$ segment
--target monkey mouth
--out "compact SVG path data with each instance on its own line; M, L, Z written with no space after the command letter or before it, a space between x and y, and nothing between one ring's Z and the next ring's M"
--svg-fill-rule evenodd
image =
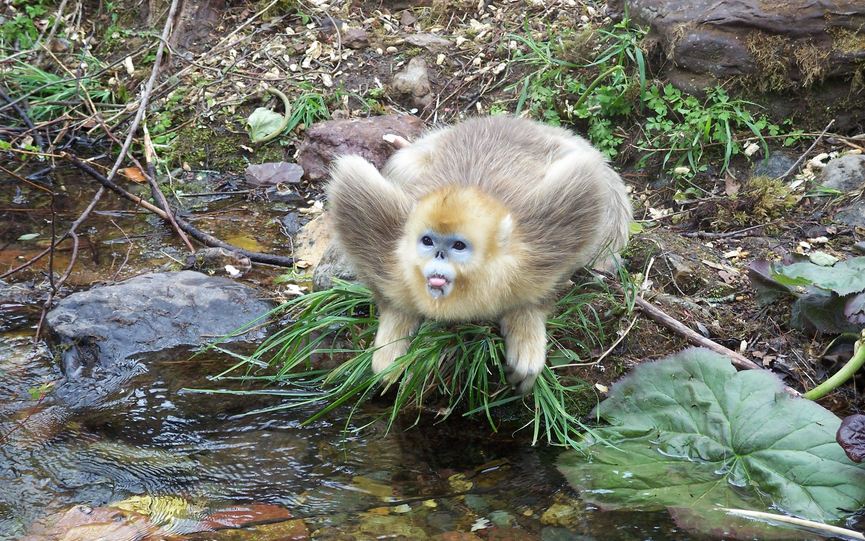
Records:
M450 280L441 274L432 274L427 277L427 286L431 289L443 290L450 284Z
M448 296L452 288L452 281L444 275L437 273L427 275L427 290L431 297L436 300Z

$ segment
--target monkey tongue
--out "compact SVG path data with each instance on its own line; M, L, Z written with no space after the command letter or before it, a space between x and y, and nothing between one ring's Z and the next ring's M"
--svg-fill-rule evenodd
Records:
M429 287L436 288L444 288L448 281L444 277L436 276L432 276L428 278L428 283Z

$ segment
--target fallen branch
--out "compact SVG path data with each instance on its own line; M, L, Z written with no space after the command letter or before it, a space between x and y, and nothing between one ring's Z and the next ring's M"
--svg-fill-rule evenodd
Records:
M255 262L286 267L294 266L294 258L249 251L229 244L196 228L178 216L174 216L178 226L196 240L208 246L224 248L244 256ZM168 221L168 213L135 195L130 193L98 172L89 164L70 154L64 154L65 158L69 160L72 164L102 184L103 188L107 188L130 201L155 214L164 220Z
M695 345L706 348L729 358L732 364L741 369L756 369L763 370L762 366L736 352L701 335L640 296L635 296L635 304L651 319L682 336ZM789 387L785 386L787 392L795 396L800 396L799 392Z
M174 214L168 202L159 187L157 182L155 166L154 164L155 152L146 124L143 126L145 162L147 169L146 176L151 188L151 192L154 200L158 202L165 214L172 227L187 246L191 254L196 252L195 248L177 222Z

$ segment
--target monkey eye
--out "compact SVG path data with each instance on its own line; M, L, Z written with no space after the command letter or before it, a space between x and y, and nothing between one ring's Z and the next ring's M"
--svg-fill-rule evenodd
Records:
M433 240L428 236L423 236L421 240L422 244L426 246L432 246L433 244Z
M455 241L452 246L454 249L459 251L463 250L467 247L465 243L461 241Z

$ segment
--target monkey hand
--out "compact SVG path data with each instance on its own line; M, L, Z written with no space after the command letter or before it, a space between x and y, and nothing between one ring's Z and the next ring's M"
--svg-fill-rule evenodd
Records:
M525 394L531 391L538 376L545 365L546 349L546 333L545 329L546 315L544 311L534 308L512 311L505 315L501 321L502 331L505 337L506 353L506 369L508 380L520 394Z
M402 356L407 352L409 345L409 337L415 330L419 322L417 317L390 309L382 306L379 321L379 327L374 341L375 349L372 359L372 369L374 373L379 374L391 367L395 360ZM387 377L387 384L393 383L399 376L400 370L392 370Z

